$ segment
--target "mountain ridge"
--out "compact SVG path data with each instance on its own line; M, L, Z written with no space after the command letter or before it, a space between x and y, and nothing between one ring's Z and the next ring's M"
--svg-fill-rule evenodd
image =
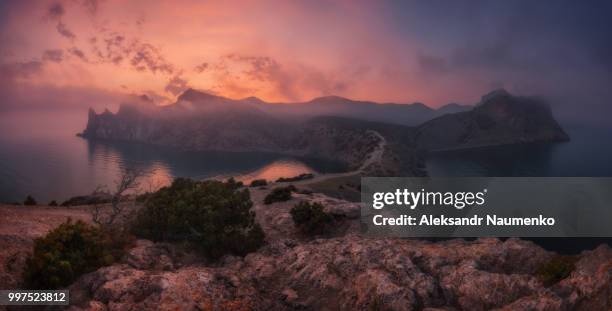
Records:
M521 143L563 141L570 139L554 118L549 105L538 98L514 96L505 91L497 90L485 95L479 104L467 111L452 112L458 105L447 106L445 113L434 116L416 126L409 126L378 119L381 114L404 118L408 110L384 110L372 111L372 107L387 107L382 104L355 104L352 100L335 97L327 97L314 104L296 104L315 110L328 100L348 111L343 115L336 115L325 109L300 115L301 109L291 112L274 110L283 105L263 104L255 98L236 100L192 90L188 90L180 96L176 103L165 106L151 106L150 102L122 105L117 113L106 112L99 114L90 109L88 124L81 136L91 139L122 140L167 146L188 150L243 151L271 152L303 156L313 156L345 162L350 169L359 167L378 143L372 131L381 135L389 142L381 158L384 165L374 174L423 176L424 158L421 154L435 151ZM421 104L409 109L430 109ZM365 112L369 117L358 117Z

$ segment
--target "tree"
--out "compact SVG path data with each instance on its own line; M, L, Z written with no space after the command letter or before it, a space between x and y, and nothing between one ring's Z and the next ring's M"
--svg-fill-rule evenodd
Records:
M104 226L110 226L116 221L118 216L124 215L125 206L121 204L124 195L130 191L138 189L139 185L138 179L145 175L143 171L128 167L123 169L119 178L116 183L116 187L112 193L109 193L111 198L110 201L110 210L104 211L103 205L99 204L95 204L92 214L92 218L94 223ZM93 192L96 193L103 192L105 187L99 187Z
M28 195L25 200L24 199L23 205L31 206L33 205L37 205L37 203L35 199L30 195Z

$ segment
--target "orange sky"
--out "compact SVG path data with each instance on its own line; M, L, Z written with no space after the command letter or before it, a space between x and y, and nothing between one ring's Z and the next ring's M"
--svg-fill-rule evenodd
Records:
M305 101L317 96L334 94L351 98L404 103L419 101L435 106L458 100L473 102L486 90L455 83L451 88L443 79L431 79L415 65L415 57L423 47L408 34L390 34L388 22L374 4L345 1L323 3L283 1L228 1L224 2L192 1L100 1L87 0L83 1L39 1L10 6L5 13L3 38L9 43L0 50L4 63L41 62L36 74L16 75L17 82L49 87L71 87L100 90L106 92L153 95L161 101L170 101L187 86L234 98L256 96L268 101Z

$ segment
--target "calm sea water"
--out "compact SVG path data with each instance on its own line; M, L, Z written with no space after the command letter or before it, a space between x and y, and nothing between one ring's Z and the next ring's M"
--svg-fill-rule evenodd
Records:
M480 177L480 176L499 177L526 176L575 177L607 177L612 176L612 128L601 127L568 126L564 127L572 139L568 142L504 146L443 153L431 155L427 161L428 173L432 176Z
M33 195L38 202L46 203L53 199L60 202L72 196L90 193L99 186L113 186L123 167L135 167L149 172L148 176L140 182L144 191L169 183L175 176L199 178L222 176L234 176L246 182L259 178L274 180L280 177L290 177L304 173L321 173L342 171L344 167L337 163L312 159L288 157L282 155L265 153L205 152L183 152L165 148L138 144L94 142L74 136L84 128L86 121L86 111L70 113L66 112L25 112L13 113L0 116L0 202L11 202L22 201L28 195Z

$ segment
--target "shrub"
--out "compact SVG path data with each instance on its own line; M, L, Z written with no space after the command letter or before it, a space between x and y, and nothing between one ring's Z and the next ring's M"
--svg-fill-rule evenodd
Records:
M23 205L29 205L27 206L37 205L37 203L35 199L30 195L28 195L25 200L24 199Z
M251 182L250 187L255 187L266 186L267 184L267 180L265 179L256 179Z
M290 213L295 224L303 233L310 234L320 234L325 232L333 221L333 217L324 211L324 207L319 203L311 203L303 201L295 205L290 211Z
M281 202L290 200L292 197L291 192L298 190L292 185L288 185L290 186L282 187L278 187L273 189L264 199L264 203L268 205L273 203L276 202Z
M232 177L230 177L226 182L226 183L230 188L237 189L243 187L244 185L242 181L237 181Z
M47 205L52 206L58 206L58 203L54 200L53 200Z
M286 178L284 177L278 178L276 182L292 182L305 180L314 178L314 174L308 173L304 173L306 174L301 174L297 176Z
M211 180L203 181L195 181L183 178L176 178L170 186L164 187L156 192L149 194L144 206L138 212L133 226L134 234L157 241L184 241L198 249L209 258L215 259L227 254L244 255L259 248L264 243L264 234L262 229L255 221L255 214L250 211L252 204L248 189L238 190L235 182L223 182Z
M73 281L81 275L95 270L103 266L111 264L123 254L125 244L123 239L109 235L98 227L87 224L81 221L73 222L69 218L68 221L60 225L44 236L35 240L33 253L26 261L24 276L26 287L34 289L54 289L70 285Z
M551 286L568 277L575 268L575 264L577 260L576 256L559 255L554 257L550 260L539 267L536 274L545 286Z

